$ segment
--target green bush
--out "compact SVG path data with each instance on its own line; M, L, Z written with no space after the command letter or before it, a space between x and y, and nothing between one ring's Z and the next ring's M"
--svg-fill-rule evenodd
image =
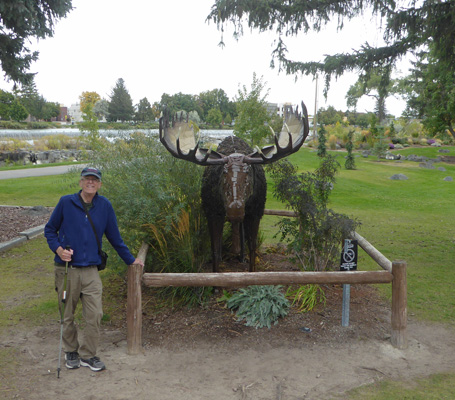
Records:
M256 328L268 327L270 330L272 323L277 324L279 318L287 315L289 307L289 302L280 290L282 286L251 286L241 289L232 295L227 302L228 308L237 310L236 315L239 321L245 320L247 326L253 326Z
M204 168L195 164L172 157L155 136L147 136L141 133L135 133L130 136L125 136L113 143L106 142L95 154L92 163L103 171L103 181L102 194L106 195L114 205L124 240L132 250L138 250L143 240L150 245L146 267L146 272L200 272L208 259L210 242L207 226L201 207L200 185ZM202 301L211 289L207 288L200 291L187 288L164 288L160 290L167 299L188 304ZM126 273L126 267L121 261L113 268L123 277Z
M285 204L287 208L297 212L298 218L283 218L278 223L281 239L289 243L288 251L294 256L293 260L298 262L301 268L305 270L317 270L321 271L333 269L338 263L342 244L344 239L349 237L350 233L354 231L359 223L342 214L336 213L332 210L327 208L328 199L335 183L335 175L338 171L339 165L333 156L327 155L321 162L319 168L314 172L305 172L297 175L297 168L286 159L282 160L267 167L274 181L274 197Z

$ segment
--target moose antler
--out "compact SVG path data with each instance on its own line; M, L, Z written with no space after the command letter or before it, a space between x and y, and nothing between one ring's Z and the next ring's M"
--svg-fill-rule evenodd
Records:
M220 164L224 163L224 156L219 153L203 148L199 148L199 139L196 144L194 126L189 124L188 120L184 121L181 113L180 118L176 117L169 121L169 112L165 110L159 121L159 133L160 141L171 154L175 157L201 165Z
M309 133L308 113L305 104L301 101L302 113L298 113L298 105L296 108L295 112L293 112L292 106L287 106L285 110L285 120L281 131L278 137L271 127L271 129L274 134L275 145L267 146L261 149L257 149L256 152L248 156L248 160L244 162L259 163L270 163L287 156L299 150Z
M173 118L169 122L169 114L165 111L159 122L159 128L160 140L165 147L174 157L186 160L201 165L223 164L227 162L229 156L204 148L199 148L199 141L196 142L194 130L193 126L188 123L188 120L183 121L182 116ZM302 101L302 115L298 111L298 106L294 113L291 106L285 109L285 120L281 131L278 138L275 133L275 145L271 145L258 149L243 158L244 163L264 164L270 163L298 151L303 144L309 132L308 115L306 107Z

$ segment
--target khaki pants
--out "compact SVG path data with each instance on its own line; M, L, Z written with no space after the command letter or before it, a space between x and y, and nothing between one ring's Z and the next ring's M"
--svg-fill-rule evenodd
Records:
M76 268L68 267L66 294L63 329L63 344L65 352L79 352L81 358L87 359L96 356L99 339L100 324L103 315L102 306L102 283L96 266L90 266L88 267ZM61 302L64 283L65 266L55 266L55 285L59 300ZM85 324L83 331L79 332L80 338L78 336L78 331L74 322L74 314L80 298L82 305L82 314Z

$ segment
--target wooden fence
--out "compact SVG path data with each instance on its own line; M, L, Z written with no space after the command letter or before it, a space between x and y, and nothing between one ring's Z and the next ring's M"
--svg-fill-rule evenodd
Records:
M128 270L127 317L127 350L129 354L139 354L142 350L142 285L153 287L176 286L190 286L197 287L208 286L231 287L240 287L252 285L331 284L367 284L392 283L392 289L391 343L395 347L402 349L407 347L407 296L406 265L404 261L390 261L365 239L354 231L350 238L357 240L359 246L384 270L380 271L313 272L245 272L223 273L143 273L143 269L137 265L129 265ZM266 210L267 215L295 216L293 212L283 211ZM149 245L143 244L137 257L145 261Z

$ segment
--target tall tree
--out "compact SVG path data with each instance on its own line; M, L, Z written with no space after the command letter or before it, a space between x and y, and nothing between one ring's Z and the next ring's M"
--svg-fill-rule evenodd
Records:
M340 76L347 71L363 72L363 78L368 79L370 72L376 68L385 67L392 68L396 61L409 52L428 45L430 41L434 42L436 56L438 61L443 61L455 71L455 0L446 1L426 0L419 1L397 0L362 0L292 1L286 2L276 1L236 0L216 0L207 19L216 23L223 33L225 23L233 24L235 38L243 34L243 26L260 31L275 31L277 35L275 48L272 53L272 68L277 61L279 69L291 74L315 75L320 72L325 78L325 94L330 86L331 78ZM296 61L289 58L285 38L312 30L318 32L324 26L335 21L339 30L343 29L347 21L367 13L382 19L383 35L386 45L379 47L374 47L367 43L349 53L327 55L323 61Z
M202 109L200 105L198 100L198 96L194 95L179 93L171 95L164 93L162 95L160 103L160 111L163 111L166 107L172 115L178 111L184 110L188 113L192 111L196 111L200 116L202 113Z
M13 103L14 99L14 96L10 93L6 91L4 91L0 89L0 118L3 120L8 120L10 119L11 107Z
M354 85L351 85L346 95L347 103L348 108L352 108L356 109L357 103L360 98L365 95L374 98L376 104L375 109L380 123L383 123L386 117L386 98L398 92L398 88L397 81L392 79L391 78L391 72L389 68L384 68L386 69L375 70L371 72L368 79L359 78Z
M222 114L223 118L232 111L232 106L230 101L227 95L223 89L215 89L199 93L199 102L201 106L203 112L202 117L205 121L208 115L210 109L219 109Z
M267 104L266 100L269 90L264 94L262 93L266 87L262 77L258 79L254 72L250 91L245 85L239 90L236 98L238 115L235 121L234 130L234 134L239 137L247 140L251 146L260 145L271 133L269 126L272 117L267 108Z
M108 117L108 121L114 122L118 120L123 122L132 120L134 115L134 109L132 99L126 87L123 79L119 78L116 83L116 84L111 93L108 111L109 113Z
M103 117L107 119L107 118L109 114L108 110L109 108L109 103L108 101L104 99L100 99L95 103L93 107L93 111L97 118L99 120L103 119Z
M21 121L25 120L28 116L28 112L25 107L21 104L17 98L15 98L11 106L10 112L10 116L13 121Z
M7 80L11 80L16 83L26 84L31 82L34 74L28 72L32 62L38 59L39 52L31 52L25 43L32 37L40 39L53 36L54 25L56 21L66 16L68 12L72 10L72 4L71 0L9 0L0 2L0 63Z
M144 99L141 99L136 107L135 120L141 122L153 121L154 117L154 115L151 104L150 103L146 97L142 98Z
M447 129L455 139L455 75L452 70L453 66L443 61L436 61L432 45L430 47L430 52L420 52L418 61L416 61L410 75L401 81L401 87L407 98L407 105L406 114L423 119L423 123L425 127L431 135L444 134Z

